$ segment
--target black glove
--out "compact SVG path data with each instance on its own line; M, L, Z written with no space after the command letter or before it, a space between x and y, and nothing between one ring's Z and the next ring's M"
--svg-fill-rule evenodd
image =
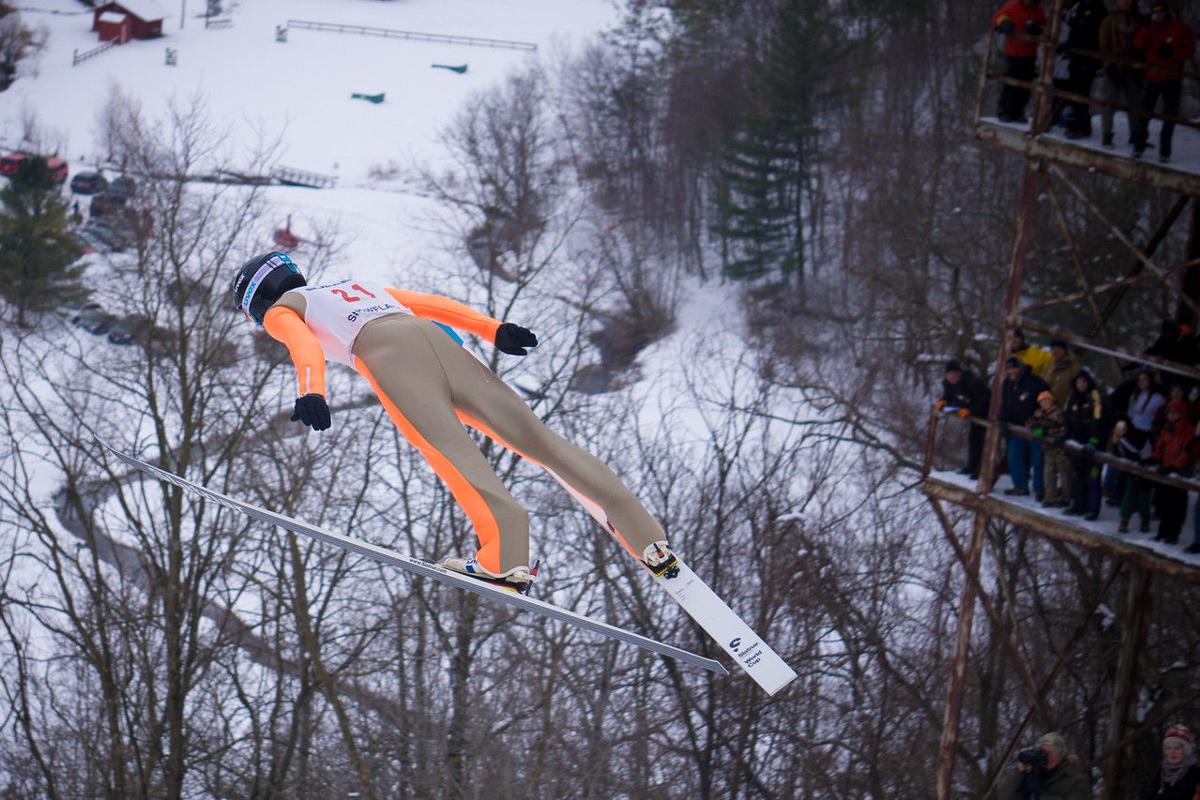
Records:
M1159 58L1164 60L1168 60L1172 58L1174 54L1174 47L1169 44L1163 44L1158 47L1156 52Z
M289 421L298 421L318 431L327 430L331 424L331 417L329 408L324 396L314 393L310 393L296 399L294 412Z
M1026 24L1025 29L1026 33L1031 36L1040 36L1043 30L1041 25L1035 21L1031 21Z
M1005 19L1004 18L996 28L997 32L1006 35L1012 33L1014 29L1014 26L1011 20Z
M496 347L506 354L524 356L528 354L528 349L537 346L538 342L537 338L530 330L512 323L505 322L501 324L496 333L494 342Z

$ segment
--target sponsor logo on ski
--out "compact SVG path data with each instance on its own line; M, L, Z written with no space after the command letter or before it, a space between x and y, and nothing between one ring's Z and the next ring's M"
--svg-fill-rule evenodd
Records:
M739 650L737 649L741 644L740 637L732 641L729 646L737 651L737 657L747 669L755 666L762 660L763 654L762 642L755 640Z
M738 637L729 642L729 647L736 650L740 646L742 638Z

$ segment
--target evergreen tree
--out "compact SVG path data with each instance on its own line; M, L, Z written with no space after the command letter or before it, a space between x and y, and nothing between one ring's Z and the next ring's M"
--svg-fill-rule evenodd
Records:
M828 0L782 0L776 14L774 28L766 38L759 57L751 59L747 77L750 102L734 126L722 156L718 182L718 223L715 230L725 245L724 271L732 279L751 279L777 274L783 282L802 281L806 266L805 213L822 147L817 120L831 97L830 78L834 63L845 50L845 38L832 16Z
M82 250L67 230L68 208L48 168L46 158L28 157L0 192L0 293L16 311L17 325L28 328L27 314L49 310L70 299L81 299L85 294L80 279L83 268L76 264Z

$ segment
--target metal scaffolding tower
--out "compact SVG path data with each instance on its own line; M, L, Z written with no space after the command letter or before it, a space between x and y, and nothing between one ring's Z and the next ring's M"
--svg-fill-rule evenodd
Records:
M980 605L997 631L1027 694L1028 711L1001 758L995 760L985 795L992 796L1001 773L1035 715L1041 716L1043 704L1088 623L1081 625L1049 674L1038 679L1023 652L1018 629L1009 634L995 603L979 579L990 525L1003 523L1104 556L1107 577L1096 597L1093 613L1125 572L1122 607L1121 638L1106 748L1092 763L1104 767L1103 799L1120 797L1124 757L1134 739L1200 697L1199 691L1135 726L1131 709L1141 680L1137 656L1146 640L1151 611L1151 586L1155 575L1200 584L1200 567L1157 551L1106 535L991 494L1002 426L998 421L1003 374L1013 330L1019 327L1057 338L1104 357L1142 363L1198 382L1200 373L1195 367L1134 353L1126 344L1105 339L1106 325L1134 287L1157 284L1177 302L1176 320L1196 325L1200 288L1200 174L1183 167L1141 160L1054 133L1050 125L1056 104L1079 102L1115 107L1135 118L1163 120L1164 116L1081 97L1054 86L1054 67L1065 0L1052 0L1045 35L1040 38L1040 68L1035 78L1027 83L992 70L997 34L989 35L975 117L976 133L980 141L1021 154L1024 163L1022 183L1016 206L1016 230L1004 303L1002 342L996 357L989 418L970 422L988 427L978 483L972 486L930 474L938 415L932 416L923 489L965 573L958 609L956 636L947 689L937 775L937 798L951 800L975 608ZM1070 172L1079 168L1121 182L1178 193L1178 198L1144 245L1132 241ZM1081 289L1029 303L1025 274L1030 231L1048 201L1046 215L1061 231ZM1132 267L1124 278L1092 285L1061 198L1071 196L1129 252ZM984 116L983 105L988 88L998 83L1030 88L1035 111L1030 125L1015 124ZM1155 263L1155 252L1191 202L1187 257L1174 266ZM1200 482L1166 477L1101 452L1095 459L1150 480L1197 492ZM1046 312L1069 304L1082 305L1092 319L1086 326L1046 323ZM964 543L945 507L948 502L972 512L969 535ZM1006 435L1027 435L1028 431L1006 427ZM1178 123L1184 130L1197 126L1181 118Z

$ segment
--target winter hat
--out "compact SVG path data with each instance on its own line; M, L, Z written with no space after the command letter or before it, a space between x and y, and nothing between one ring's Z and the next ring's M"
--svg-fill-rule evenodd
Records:
M1045 399L1049 400L1054 401L1056 400L1055 396L1049 391L1041 391L1036 398L1039 403Z
M1064 737L1060 734L1056 732L1050 732L1043 735L1038 742L1038 746L1047 745L1054 749L1060 756L1064 757L1068 755L1066 743Z
M1166 744L1174 741L1183 747L1185 758L1189 757L1193 754L1195 739L1195 734L1188 728L1181 724L1174 724L1167 729L1163 742Z
M1005 368L1018 368L1021 366L1021 362L1015 357L1009 357L1005 363Z
M1065 350L1069 349L1066 341L1060 338L1052 338L1049 342L1049 347L1052 349L1056 347L1059 347Z
M1019 338L1023 341L1022 342L1026 341L1025 335L1022 329L1018 327L1013 329L1012 336Z
M945 366L945 373L954 372L961 372L962 368L959 362L955 360L949 360Z

